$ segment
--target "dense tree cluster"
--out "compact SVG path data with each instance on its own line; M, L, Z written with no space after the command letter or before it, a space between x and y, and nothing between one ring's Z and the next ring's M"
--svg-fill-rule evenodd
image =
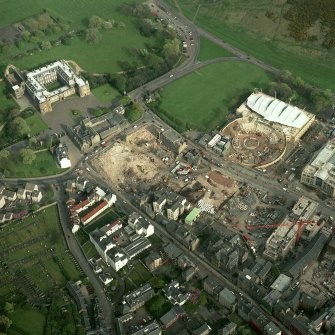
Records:
M7 334L7 331L10 327L12 325L11 314L13 314L14 310L14 304L9 302L6 302L2 307L1 305L0 322L0 334L4 334L3 335Z
M134 122L141 118L144 112L143 108L140 103L135 102L126 107L125 117L128 119L129 122Z
M289 0L290 6L284 17L289 21L289 30L292 37L299 41L316 40L318 36L309 34L309 30L316 22L320 22L322 35L324 37L323 41L323 45L329 48L335 47L335 19L334 0L315 0L311 1L299 0Z
M126 3L121 6L121 11L124 15L137 17L140 18L150 18L152 15L150 9L147 5L143 4L133 3Z
M5 127L7 137L13 139L20 139L24 137L29 134L30 130L26 122L23 118L18 116L8 122L7 123Z
M102 29L112 29L113 27L124 28L125 28L125 24L122 22L116 22L112 19L105 20L98 16L94 15L89 18L88 27L86 31L86 41L90 44L96 44L100 41L102 37L100 31Z
M144 4L128 3L121 6L121 10L123 14L133 16L137 18L137 26L142 35L149 37L153 37L152 44L148 44L143 48L129 48L129 54L133 57L134 61L120 61L119 64L123 71L117 74L112 74L108 76L108 82L112 85L122 94L144 84L149 81L169 71L178 60L181 55L180 40L176 38L176 32L170 28L152 15L149 7Z

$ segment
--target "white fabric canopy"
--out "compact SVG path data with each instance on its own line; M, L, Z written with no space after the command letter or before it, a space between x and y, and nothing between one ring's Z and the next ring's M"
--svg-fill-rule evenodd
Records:
M284 125L291 127L302 129L309 120L308 115L302 110L294 106L288 105L287 103L261 93L253 93L248 97L247 102L247 106L255 112L263 116L266 120Z

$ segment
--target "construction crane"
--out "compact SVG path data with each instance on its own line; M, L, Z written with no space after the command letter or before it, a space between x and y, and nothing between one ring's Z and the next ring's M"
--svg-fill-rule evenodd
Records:
M300 220L299 220L295 222L285 223L276 224L260 225L252 226L254 225L248 225L247 228L248 230L263 229L268 229L281 227L298 225L298 228L296 238L296 242L297 244L300 240L302 234L303 226L306 224L314 223L314 221Z

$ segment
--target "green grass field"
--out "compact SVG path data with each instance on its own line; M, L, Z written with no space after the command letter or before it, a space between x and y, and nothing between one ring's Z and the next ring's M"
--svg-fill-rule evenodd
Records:
M120 96L120 93L114 88L109 84L105 84L95 88L91 91L93 94L99 101L104 102L111 102L112 100L118 96Z
M43 121L39 113L35 112L33 115L25 119L26 122L30 129L30 135L32 136L37 135L48 128L47 124Z
M167 117L171 116L177 119L186 129L190 128L209 131L223 125L226 120L228 114L231 112L230 107L240 101L237 98L250 92L256 87L266 88L271 81L271 76L267 73L256 66L247 63L239 62L224 62L207 66L172 83L165 87L162 94L163 98L161 108L167 112Z
M13 159L9 160L3 168L4 170L5 177L19 177L17 178L24 177L28 178L31 177L35 177L51 175L62 173L67 170L58 167L54 158L49 151L45 151L36 153L36 158L31 165L25 165L18 161Z
M0 26L17 22L32 15L39 13L44 9L48 9L51 13L68 21L73 29L80 29L87 28L87 23L90 16L94 15L98 15L106 19L112 18L117 22L122 22L126 24L125 28L113 28L107 31L102 31L102 40L96 45L88 45L85 40L76 37L71 40L70 45L65 46L61 45L53 47L49 50L34 53L33 55L26 56L19 60L11 62L24 69L31 69L47 62L59 59L72 59L78 63L81 67L89 71L101 73L120 71L118 61L123 60L131 60L132 58L129 52L129 48L142 48L146 45L144 44L152 40L141 35L136 27L134 18L123 15L119 10L120 5L125 2L121 0L84 0L79 2L72 0L60 0L56 2L51 0L20 0L16 3L0 0L1 11ZM23 52L12 45L11 55L0 55L0 63L9 64L8 56L17 54Z
M206 38L202 36L200 36L200 51L198 56L198 60L200 61L204 61L220 57L229 57L234 56L233 54L214 43Z
M34 335L43 335L44 333L45 318L44 314L35 309L33 309L28 306L26 308L20 308L16 309L11 318L13 322L13 331L17 331L18 335L21 329L25 334ZM17 333L12 333L11 327L8 332L9 335Z
M328 88L335 89L335 83L333 79L335 75L334 58L335 60L335 49L329 50L324 48L317 43L309 43L311 42L300 43L286 37L287 35L287 24L282 17L286 10L287 6L285 1L278 1L276 4L265 1L240 0L228 2L224 2L220 1L215 3L207 4L200 0L192 1L194 2L178 0L179 8L181 8L185 16L190 19L196 24L217 36L226 42L265 62L274 66L280 69L287 69L297 76L299 76L311 84L316 85L322 88ZM265 16L267 10L274 11L278 18L273 22ZM176 5L174 0L166 0L172 6Z

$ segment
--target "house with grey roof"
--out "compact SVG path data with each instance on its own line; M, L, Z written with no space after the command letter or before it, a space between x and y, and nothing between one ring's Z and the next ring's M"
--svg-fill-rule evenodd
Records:
M234 293L235 292L233 292L226 288L224 288L219 294L219 303L228 309L232 312L234 312L237 304L237 299Z
M213 277L208 276L203 282L204 290L211 295L217 296L219 293L223 288L220 284L218 280Z
M235 334L235 332L237 328L237 324L233 322L231 322L222 328L218 330L218 335L231 335Z
M25 200L26 198L26 192L24 188L19 188L17 192L17 198L21 200Z
M203 324L199 327L196 329L192 331L192 335L208 335L210 333L211 329L211 327L205 323L206 324Z
M166 329L170 327L179 319L185 316L186 316L186 314L182 307L178 306L174 306L174 307L169 310L171 311L169 311L160 318L160 321L164 328Z
M122 314L124 314L132 312L136 310L142 306L153 297L154 297L155 293L151 286L147 283L128 294L123 296L123 299L120 306L120 310Z
M132 335L161 335L162 333L162 331L160 325L155 321L154 321L149 324L138 330L133 333L130 334Z
M14 191L9 190L5 189L2 193L2 197L3 196L5 200L11 201L15 201L17 197L17 193Z

